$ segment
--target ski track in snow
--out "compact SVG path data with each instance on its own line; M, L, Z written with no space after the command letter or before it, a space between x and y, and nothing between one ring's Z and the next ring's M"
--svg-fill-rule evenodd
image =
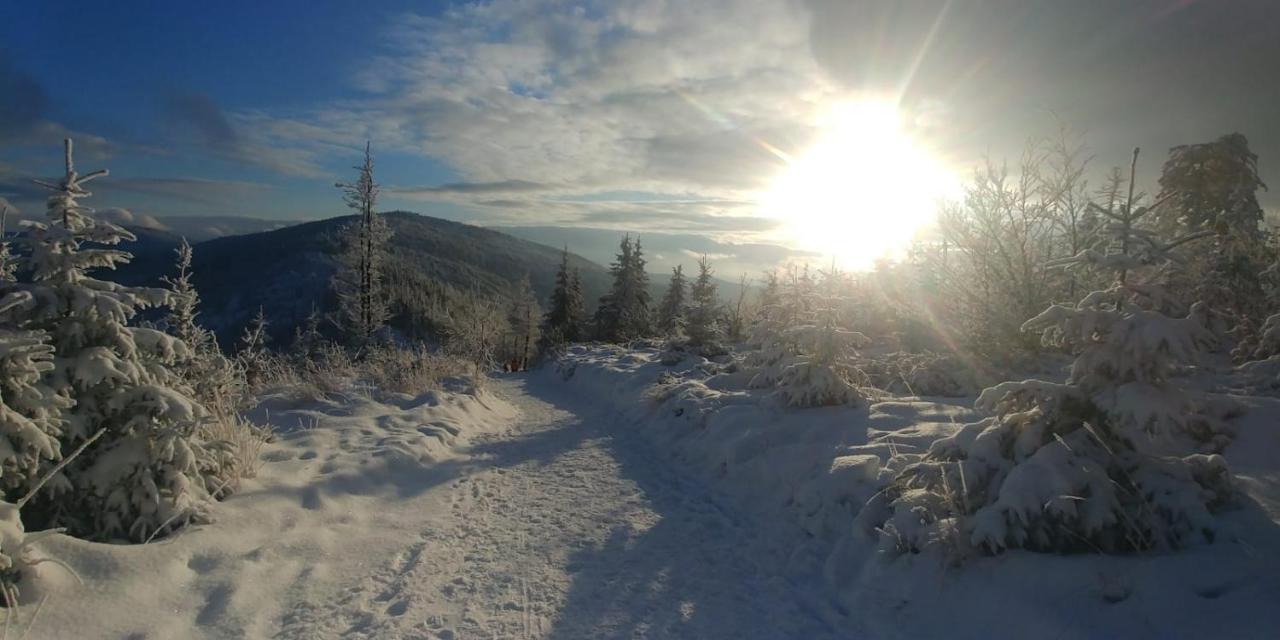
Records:
M510 432L479 437L466 452L472 458L455 480L437 489L439 510L418 535L404 541L398 553L327 601L287 603L276 638L429 638L823 638L835 635L821 600L770 569L782 566L781 545L770 545L765 528L657 458L637 436L607 428L611 416L604 408L583 416L562 407L586 403L566 400L566 391L513 376L495 382L499 392L522 412Z

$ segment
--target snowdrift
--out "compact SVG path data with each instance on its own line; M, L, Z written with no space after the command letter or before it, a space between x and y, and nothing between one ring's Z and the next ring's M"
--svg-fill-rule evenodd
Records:
M884 467L894 451L924 451L934 441L981 417L972 409L973 399L904 397L852 407L788 409L764 390L748 389L750 375L733 356L714 363L694 356L674 366L664 366L658 349L579 346L539 374L561 380L578 395L614 405L619 428L639 430L660 449L748 509L795 532L787 572L821 572L838 607L861 623L874 637L1054 637L1058 638L1137 637L1273 637L1280 626L1280 512L1280 400L1240 397L1248 412L1237 421L1238 436L1224 454L1245 493L1242 506L1221 517L1219 540L1175 554L1115 555L1087 554L1060 556L1013 550L997 557L977 557L957 566L939 551L893 557L878 551L876 537L855 527L854 519L868 499L882 489L891 472Z

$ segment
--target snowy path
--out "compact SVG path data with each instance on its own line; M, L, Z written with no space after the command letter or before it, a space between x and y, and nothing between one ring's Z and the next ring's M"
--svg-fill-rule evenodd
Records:
M609 638L626 637L769 638L823 638L834 633L789 582L764 568L782 565L758 527L658 460L634 437L610 434L603 415L580 415L565 409L565 390L515 377L496 382L500 394L523 412L511 432L478 438L452 480L433 489L428 503L437 508L419 534L403 540L399 553L371 566L368 574L326 602L288 602L277 637L434 638Z

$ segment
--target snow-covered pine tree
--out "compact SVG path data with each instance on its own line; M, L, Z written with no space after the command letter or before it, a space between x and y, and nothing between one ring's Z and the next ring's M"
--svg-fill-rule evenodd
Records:
M580 270L575 267L570 274L568 293L567 316L570 320L566 325L565 338L570 341L576 341L584 339L587 334L587 318L585 306L585 299Z
M340 311L352 340L359 346L367 344L384 325L389 315L389 307L383 281L386 246L392 234L384 219L374 209L380 189L373 177L373 163L370 146L367 142L362 166L356 167L360 174L354 183L338 183L334 185L342 190L346 204L357 213L358 219L348 228L346 247L341 257L342 267L334 277L334 288L338 297Z
M836 281L840 275L832 271L825 279L822 288L816 285L807 267L799 271L793 267L777 288L777 302L762 308L750 342L759 345L759 350L749 355L745 362L756 370L748 385L754 388L776 389L780 400L789 407L808 407L861 403L863 397L856 384L862 375L851 363L857 347L867 341L865 336L846 327L843 310L846 300Z
M555 285L550 300L550 308L544 317L542 335L539 349L545 351L557 348L564 344L581 340L583 336L583 301L581 287L577 270L569 268L569 254L566 247L562 253L562 259L556 275Z
M178 273L174 276L163 276L162 281L169 285L173 300L169 306L165 324L171 334L183 341L189 346L195 347L212 338L211 334L196 324L197 308L199 301L199 296L191 280L192 249L184 236L175 250L177 258L176 265Z
M721 306L716 294L716 285L712 279L712 269L705 254L698 261L699 274L690 288L688 314L686 330L689 340L689 345L705 356L721 355L726 352L722 343L723 337L723 329L721 325Z
M54 390L47 379L54 368L54 349L44 331L28 331L0 328L0 436L5 444L0 451L0 499L12 500L28 491L46 462L57 461L61 451L59 440L64 430L64 413L75 404L65 391ZM0 284L0 317L10 318L9 313L32 303L28 291L15 291L10 281Z
M610 291L601 298L595 317L596 332L599 338L606 341L624 342L649 336L651 332L651 315L646 266L641 245L638 239L633 243L628 233L620 243L620 251L615 262L610 266L614 281Z
M32 278L9 295L25 295L22 303L5 305L0 317L8 327L47 334L54 349L53 368L41 365L41 383L68 395L76 404L65 411L59 441L64 452L102 434L79 458L61 470L29 504L24 516L30 516L41 526L66 526L74 534L96 538L144 538L204 517L224 461L221 446L203 442L198 430L207 413L170 367L190 351L182 341L152 329L126 326L139 309L172 304L172 294L159 288L126 287L90 276L90 270L113 267L131 258L126 252L103 248L84 248L82 244L111 245L133 237L128 231L94 218L77 200L89 196L84 183L106 174L105 170L82 176L75 170L70 139L65 142L65 176L55 183L37 182L53 191L48 200L48 222L30 224L26 240L30 249L25 261ZM48 402L46 410L53 410L55 400L38 400L28 391L32 403ZM35 426L24 430L34 438ZM38 341L25 348L40 349Z
M939 542L995 553L1011 547L1047 551L1130 551L1174 548L1213 538L1213 512L1230 501L1234 491L1224 459L1217 455L1169 455L1174 451L1186 452L1188 440L1220 440L1224 428L1201 393L1172 379L1174 367L1193 361L1212 336L1204 326L1204 311L1198 303L1186 317L1170 317L1157 311L1167 303L1152 274L1168 262L1171 249L1205 235L1199 232L1162 243L1155 231L1139 225L1153 208L1136 206L1131 177L1128 198L1118 206L1097 211L1106 219L1111 245L1103 251L1089 249L1059 262L1060 267L1106 270L1114 277L1110 288L1089 293L1074 307L1055 305L1025 323L1023 330L1041 332L1047 344L1068 348L1077 355L1066 383L1035 380L1005 382L983 391L976 406L996 414L935 442L924 455L902 454L889 461L897 476L858 516L866 532L878 531L885 549L913 552Z
M1211 249L1188 256L1186 268L1175 285L1185 288L1226 321L1212 328L1221 331L1231 330L1239 339L1250 340L1263 319L1276 310L1265 292L1261 275L1274 260L1262 229L1263 211L1257 199L1257 190L1267 188L1257 173L1257 156L1250 150L1245 136L1235 132L1208 143L1183 145L1172 148L1162 170L1159 199L1165 204L1154 213L1162 230L1170 237L1201 231L1211 231Z
M539 319L542 313L527 273L517 284L508 313L508 324L514 336L513 355L517 361L517 370L523 370L528 367L534 355L534 349L539 337Z
M664 336L682 335L686 322L686 290L687 286L681 264L672 268L672 275L658 311L658 328Z

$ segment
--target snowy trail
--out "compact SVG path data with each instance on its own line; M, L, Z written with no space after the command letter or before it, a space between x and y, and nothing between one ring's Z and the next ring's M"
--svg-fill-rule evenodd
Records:
M511 431L478 438L467 453L471 456L452 481L435 488L427 503L437 507L418 536L405 539L399 551L327 602L301 601L288 605L277 638L601 638L638 637L756 638L824 638L834 633L791 582L766 569L783 565L759 528L702 487L655 459L639 439L609 432L606 409L584 415L564 408L586 404L566 399L564 390L515 377L497 381L498 392L523 412Z

